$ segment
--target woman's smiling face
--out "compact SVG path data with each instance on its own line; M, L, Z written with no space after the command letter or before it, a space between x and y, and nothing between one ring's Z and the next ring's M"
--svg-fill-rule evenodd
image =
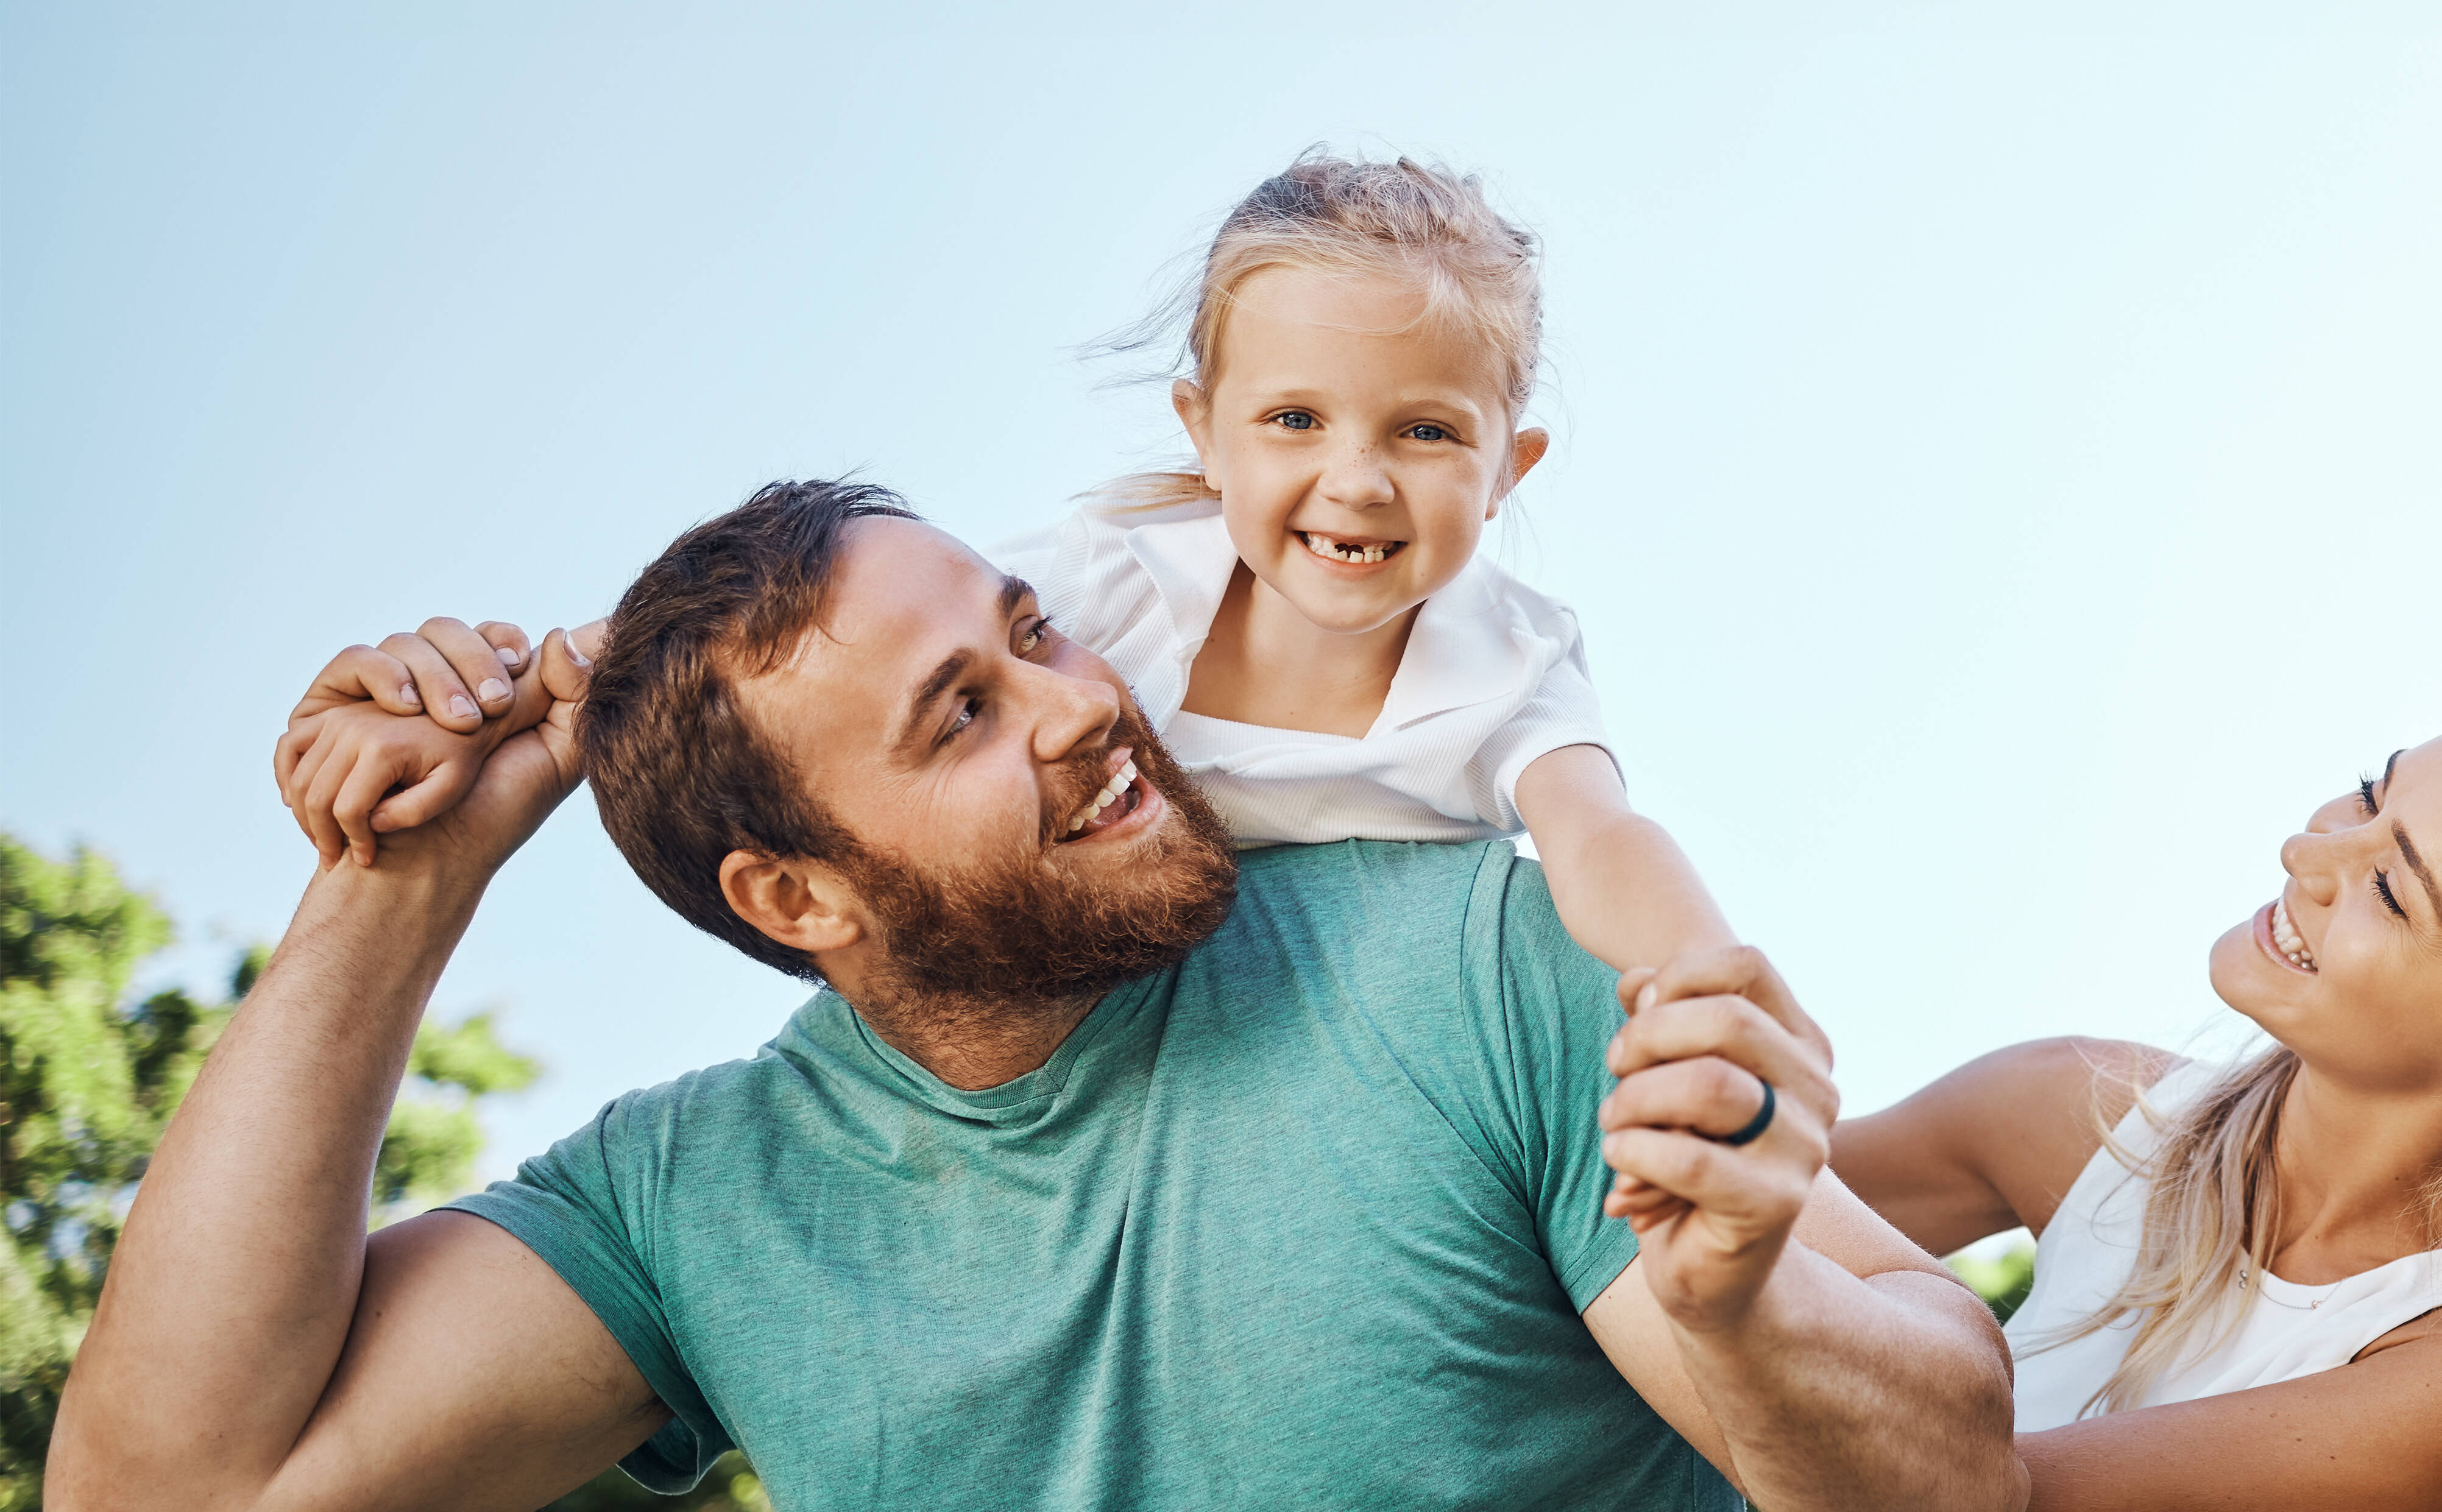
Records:
M2442 1082L2442 740L2395 754L2382 774L2320 808L2282 847L2281 860L2289 879L2279 897L2216 941L2210 960L2216 993L2315 1066L2370 1085L2429 1087Z
M1447 585L1465 567L1505 492L1541 456L1549 438L1540 430L1515 431L1497 359L1455 322L1422 320L1423 294L1405 282L1275 266L1250 275L1235 289L1209 390L1182 380L1175 395L1240 556L1259 578L1318 627L1359 634L1386 624Z

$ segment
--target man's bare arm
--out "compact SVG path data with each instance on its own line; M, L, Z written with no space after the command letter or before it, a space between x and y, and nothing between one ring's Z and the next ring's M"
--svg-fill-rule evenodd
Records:
M502 1231L465 1215L431 1214L366 1240L371 1168L424 1005L494 870L573 786L576 771L564 713L502 745L467 799L449 817L385 847L379 867L328 867L315 879L274 960L233 1017L151 1162L63 1401L46 1482L48 1503L61 1508L532 1507L638 1444L665 1416L607 1331L547 1267Z
M2025 1494L2007 1461L2010 1389L2007 1357L1990 1313L1971 1292L1886 1226L1826 1172L1822 1174L1757 1310L1731 1339L1689 1340L1671 1323L1633 1263L1587 1310L1584 1320L1606 1353L1647 1401L1759 1505L1775 1507L1970 1508L2011 1505Z
M1605 1159L1618 1175L1604 1211L1634 1225L1638 1258L1585 1316L1626 1376L1757 1503L1777 1512L1886 1512L1923 1506L1947 1512L2014 1512L2027 1499L2025 1473L2013 1449L2010 1363L1999 1331L1975 1297L1853 1197L1824 1168L1837 1105L1829 1043L1759 953L1743 948L1682 957L1657 973L1629 973L1619 991L1631 1014L1606 1055L1619 1083L1599 1108Z

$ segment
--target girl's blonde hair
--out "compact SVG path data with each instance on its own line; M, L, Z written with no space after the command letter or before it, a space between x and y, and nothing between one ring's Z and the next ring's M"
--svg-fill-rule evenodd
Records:
M2295 1051L2278 1044L2226 1072L2196 1102L2175 1117L2159 1114L2139 1085L2137 1104L2164 1136L2149 1157L2135 1157L2105 1126L2105 1144L2136 1179L2150 1183L2138 1256L2128 1279L2096 1313L2036 1342L2038 1350L2063 1345L2134 1317L2136 1333L2118 1368L2082 1408L2080 1415L2135 1409L2156 1382L2189 1352L2206 1353L2225 1342L2242 1321L2243 1310L2230 1303L2241 1288L2267 1272L2283 1228L2277 1157L2282 1108L2303 1065ZM2416 1215L2429 1247L2442 1230L2442 1179L2425 1187Z
M1346 158L1316 147L1258 187L1223 221L1195 276L1162 309L1112 345L1122 350L1147 345L1184 318L1184 348L1178 367L1208 391L1220 370L1220 335L1245 280L1267 268L1295 267L1345 277L1389 277L1416 284L1425 298L1418 323L1455 327L1480 339L1497 365L1513 416L1526 406L1536 387L1541 335L1541 296L1538 241L1491 207L1479 178L1403 157L1388 162ZM1194 471L1158 471L1117 479L1087 497L1101 508L1156 508L1216 498Z

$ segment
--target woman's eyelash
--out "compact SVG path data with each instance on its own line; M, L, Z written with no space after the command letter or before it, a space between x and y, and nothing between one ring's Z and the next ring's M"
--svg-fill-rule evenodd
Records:
M2384 906L2393 914L2404 920L2408 918L2405 910L2397 902L2388 883L2388 873L2378 869L2374 872L2374 888Z
M2372 816L2379 811L2379 807L2374 792L2374 777L2370 774L2361 774L2359 790L2359 793L2361 805L2366 814Z

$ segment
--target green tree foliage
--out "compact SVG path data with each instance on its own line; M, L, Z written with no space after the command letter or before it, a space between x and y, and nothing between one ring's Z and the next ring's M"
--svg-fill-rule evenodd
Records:
M2032 1244L2020 1243L2000 1255L1988 1257L1963 1253L1952 1256L1945 1263L1986 1302L1999 1321L2006 1323L2027 1298L2033 1283L2036 1249Z
M554 1503L544 1512L771 1512L772 1505L757 1478L742 1456L734 1451L720 1457L696 1490L680 1497L665 1497L650 1492L616 1469L608 1471Z
M0 1512L39 1508L40 1470L60 1393L149 1155L235 1007L260 975L269 953L258 946L237 961L227 1000L208 1002L173 989L130 1004L127 992L141 962L171 940L170 921L150 900L128 889L106 861L85 850L55 863L0 833ZM419 1030L410 1060L411 1079L393 1114L379 1153L373 1195L378 1222L464 1191L482 1143L474 1101L530 1084L536 1064L500 1046L487 1014Z

